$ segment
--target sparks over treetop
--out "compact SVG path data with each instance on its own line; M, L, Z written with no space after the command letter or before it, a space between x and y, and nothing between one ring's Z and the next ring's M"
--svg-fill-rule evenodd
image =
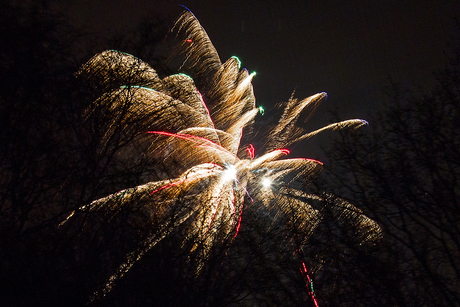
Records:
M350 120L333 124L312 132L306 132L296 124L302 112L308 112L308 118L326 97L326 93L320 93L301 100L290 98L277 124L269 130L264 145L257 149L251 144L241 144L244 131L249 131L258 114L265 112L261 106L257 107L251 82L256 73L249 74L236 56L222 63L208 36L192 13L187 11L180 16L168 36L176 45L174 55L180 66L177 74L162 77L148 64L132 55L113 50L108 50L96 55L81 68L78 75L99 87L104 92L88 109L89 116L96 111L107 115L100 146L110 146L112 140L125 135L132 136L132 143L146 149L143 155L157 159L166 166L173 166L171 172L177 175L122 191L97 200L81 208L82 212L109 210L123 206L143 207L152 219L136 221L158 227L146 239L138 244L138 249L127 255L125 260L95 296L106 295L117 279L122 277L144 254L177 228L186 229L182 246L189 246L190 259L195 259L197 274L203 268L213 245L236 236L241 226L243 208L256 203L284 214L295 214L295 222L310 235L322 218L322 213L309 203L322 198L296 189L291 184L295 182L307 183L321 171L322 163L313 159L285 157L291 153L287 148L293 144L309 138L326 129L358 128L366 122L362 120ZM337 218L358 217L361 241L373 240L380 235L379 227L350 204L343 202L337 211L344 213ZM306 242L307 236L300 240Z

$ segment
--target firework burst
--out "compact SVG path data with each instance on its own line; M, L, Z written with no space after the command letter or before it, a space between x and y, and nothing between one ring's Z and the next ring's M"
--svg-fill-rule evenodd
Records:
M101 147L120 135L132 135L134 141L145 146L145 155L160 158L164 165L172 165L177 176L127 189L100 199L82 207L77 211L87 213L104 211L113 216L124 206L137 207L144 213L138 224L155 224L155 229L142 239L134 250L130 252L95 297L103 295L110 291L115 281L120 278L152 247L180 226L184 229L183 246L189 246L189 254L197 254L196 273L200 272L213 245L236 236L240 228L243 207L257 202L280 214L291 215L290 221L310 235L323 216L321 211L311 206L310 202L324 199L320 196L308 194L288 185L292 182L311 179L321 171L322 163L313 159L285 157L290 153L287 147L327 129L357 128L367 123L362 120L350 120L333 124L313 132L306 133L296 125L302 111L309 111L309 116L325 97L326 93L320 93L299 101L293 98L289 100L279 121L269 132L263 153L257 152L252 144L241 145L243 130L248 131L261 109L256 106L251 80L256 75L240 67L241 63L235 56L223 63L204 30L191 12L185 12L178 20L169 34L178 44L175 57L181 59L180 72L187 72L160 78L154 69L138 58L118 51L108 50L96 55L81 68L78 75L96 84L103 92L88 110L88 116L97 111L105 113L107 120L100 129L103 133ZM337 217L354 219L360 230L360 241L372 240L380 236L380 227L350 204L343 202L337 208Z

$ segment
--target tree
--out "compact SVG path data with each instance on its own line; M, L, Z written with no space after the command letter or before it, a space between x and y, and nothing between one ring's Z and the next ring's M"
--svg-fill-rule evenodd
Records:
M308 192L310 181L321 168L320 162L306 159L275 160L289 151L275 148L312 136L293 126L303 109L314 108L324 95L320 94L300 101L292 99L287 103L283 117L271 132L271 142L265 145L269 156L255 157L251 146L238 148L239 130L248 124L257 113L250 83L251 75L238 67L239 61L233 57L222 65L204 31L189 12L183 16L179 35L171 38L187 52L153 72L149 65L133 56L112 50L100 54L79 73L80 79L98 79L87 88L73 77L86 53L75 49L73 43L80 34L44 6L20 7L4 5L2 28L6 48L2 49L3 78L8 86L3 88L1 94L1 196L0 231L2 248L0 252L2 293L1 302L6 305L83 305L95 294L107 294L103 300L93 300L94 305L238 305L313 304L310 278L312 266L320 267L322 251L315 251L316 260L304 247L312 232L326 216L350 226L351 234L359 233L354 243L379 238L379 228L352 205L328 195L314 195ZM170 67L180 68L186 60L191 77L169 74ZM265 186L266 194L260 192L260 181L245 182L260 177L272 179L271 187ZM222 201L217 201L209 186L222 182ZM196 88L200 89L205 101L215 101L210 111L213 121L201 119L210 117ZM197 207L218 202L221 218L214 220L213 205L197 211ZM329 128L363 125L361 120L333 124ZM200 134L200 129L179 135L182 128L208 128L209 134ZM242 161L235 169L224 163L229 156ZM163 125L169 127L165 133L144 133ZM187 160L190 151L199 148L201 154ZM236 100L234 112L226 112L225 107ZM210 87L216 79L226 86ZM224 132L201 124L218 125ZM198 108L190 111L187 105L194 102ZM214 135L219 135L221 146L216 146ZM146 51L131 45L132 50Z
M51 258L54 234L46 227L58 220L60 215L84 198L83 179L83 164L79 156L80 140L76 134L81 128L78 115L84 108L84 99L79 100L78 96L81 92L72 75L79 63L75 42L80 41L81 35L64 20L41 5L26 7L2 3L0 20L1 42L0 61L2 86L0 92L0 162L0 239L1 286L0 305L34 304L42 297L41 291L54 292L45 288L49 278L46 269L58 264L55 257Z
M114 284L141 261L145 270L152 265L142 259L154 255L158 245L175 246L160 255L183 255L173 262L179 269L180 284L189 289L199 289L223 271L232 270L231 276L238 276L242 286L233 296L240 304L263 305L305 301L305 296L298 297L289 288L304 275L311 300L316 304L309 274L302 257L297 254L324 217L330 216L331 220L339 221L356 243L376 240L380 235L379 227L351 204L329 195L313 195L305 190L322 166L319 161L303 158L279 159L290 152L285 147L328 129L356 128L366 123L361 120L344 120L308 134L295 125L305 108L312 112L326 95L322 93L300 100L291 98L286 104L279 123L269 130L264 153L257 157L252 145L241 146L243 127L245 131L261 109L256 108L251 82L254 74L240 68L240 61L234 57L221 64L217 53L202 27L190 12L185 12L178 20L170 34L176 46L180 74L161 76L148 64L129 54L112 50L108 50L96 55L81 68L78 73L103 91L89 109L89 116L100 116L100 126L96 127L101 139L99 145L101 151L116 152L127 159L123 167L140 156L141 166L152 160L162 167L157 180L123 190L78 208L63 225L82 225L83 245L94 242L96 249L110 249L107 268L102 274L110 275L93 297L92 302L105 297L113 304L124 290ZM254 252L263 265L262 277L268 272L271 278L266 278L255 287L247 281L252 279L230 265L244 264L241 269L253 268L246 255L241 254L241 249ZM223 304L228 299L216 295L226 282L236 285L234 278L228 278L211 287L213 295L205 295L211 286L204 286L205 292L194 290L196 301L187 293L187 304ZM239 235L240 226L246 229L246 235L261 243L258 247L239 245L239 250L230 245ZM290 272L300 266L291 265L293 260L302 262L301 272L296 279L281 269L290 264ZM182 297L176 294L165 300L171 304L180 304ZM148 300L164 298L167 290L154 295L150 294ZM284 286L285 292L277 290L275 285ZM267 234L272 234L271 240L265 241ZM254 229L254 236L247 228ZM278 256L288 253L289 257Z
M369 212L383 228L385 235L383 250L375 258L377 266L388 267L389 271L370 282L375 285L373 295L380 297L378 289L390 284L394 285L391 291L384 291L386 297L390 296L394 306L452 306L460 302L460 261L460 230L458 220L460 209L459 203L460 153L460 130L458 124L460 93L459 62L457 57L446 70L436 74L436 86L426 94L406 94L395 87L393 101L373 119L370 128L355 134L343 133L339 140L335 140L327 152L331 162L329 172L337 193L343 195Z

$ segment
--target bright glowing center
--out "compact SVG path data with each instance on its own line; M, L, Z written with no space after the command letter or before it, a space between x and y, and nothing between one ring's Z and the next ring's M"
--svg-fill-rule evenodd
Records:
M265 177L265 178L262 179L262 186L266 188L270 187L272 182L271 181L270 179Z
M223 173L223 178L225 181L236 180L236 177L237 171L235 167L236 166L230 165Z

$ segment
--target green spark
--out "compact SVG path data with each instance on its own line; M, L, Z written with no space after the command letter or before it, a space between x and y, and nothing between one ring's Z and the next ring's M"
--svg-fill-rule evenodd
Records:
M260 107L258 108L261 115L264 115L264 108L262 106L258 106Z
M232 56L232 58L236 60L238 64L238 68L240 69L241 67L241 63L240 59L236 56Z

